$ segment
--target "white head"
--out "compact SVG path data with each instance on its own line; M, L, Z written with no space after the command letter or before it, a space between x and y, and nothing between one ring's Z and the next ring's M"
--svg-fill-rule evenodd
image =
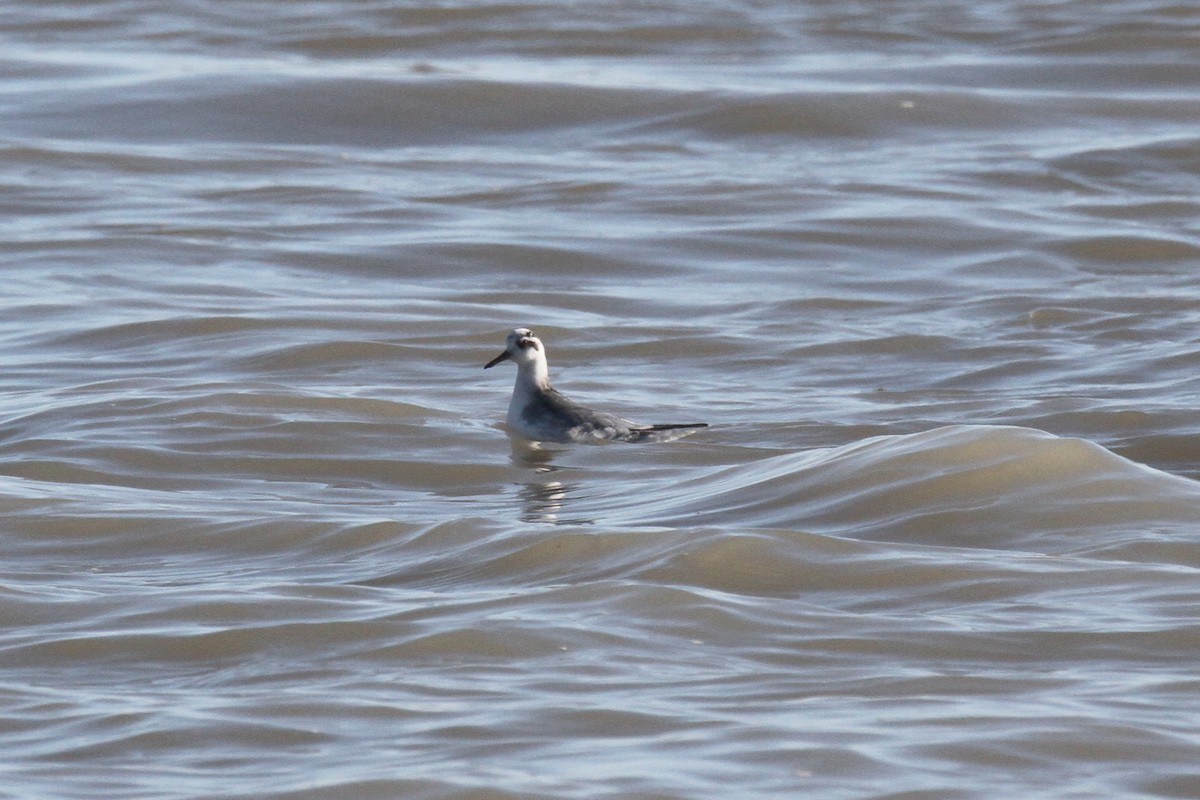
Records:
M528 373L534 381L540 384L548 384L548 367L545 350L541 341L527 328L516 328L508 334L505 350L485 365L484 370L507 360L513 360L517 365L520 373Z

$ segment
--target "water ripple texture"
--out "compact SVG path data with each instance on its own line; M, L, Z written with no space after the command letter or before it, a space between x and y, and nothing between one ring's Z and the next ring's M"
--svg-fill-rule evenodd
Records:
M1198 10L1166 0L857 2L295 2L10 2L0 16L0 207L5 223L0 331L0 797L99 800L410 798L478 800L1165 798L1199 797L1200 441L1195 422L1200 370ZM531 326L548 346L555 385L579 401L635 419L695 419L711 427L671 445L566 448L510 441L502 424L513 377L480 369L515 326Z

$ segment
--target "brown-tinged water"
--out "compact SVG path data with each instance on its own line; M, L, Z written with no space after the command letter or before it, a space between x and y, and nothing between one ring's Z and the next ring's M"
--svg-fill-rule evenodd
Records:
M0 18L0 254L0 796L15 798L621 798L1200 798L1200 446L1196 411L1200 377L1200 9L1163 0L870 2L121 2L7 3ZM557 385L579 399L647 422L706 419L713 427L670 445L530 449L510 442L501 426L513 373L481 370L514 325L531 325L547 342Z

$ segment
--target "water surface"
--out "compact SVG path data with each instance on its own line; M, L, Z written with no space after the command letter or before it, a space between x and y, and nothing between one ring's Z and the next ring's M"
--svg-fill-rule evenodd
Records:
M17 798L811 798L1198 797L1200 440L1197 435L1200 69L1194 57L1200 12L1167 2L708 3L246 3L44 3L8 7L0 23L0 179L5 287L0 303L0 617L1 794ZM546 340L556 385L578 399L645 422L706 419L713 427L670 445L532 448L508 440L502 425L513 373L480 369L519 324Z

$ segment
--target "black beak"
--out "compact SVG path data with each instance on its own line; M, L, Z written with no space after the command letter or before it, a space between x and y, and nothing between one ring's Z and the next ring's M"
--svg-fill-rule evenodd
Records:
M488 369L502 362L511 358L510 353L506 350L483 366L484 369Z

